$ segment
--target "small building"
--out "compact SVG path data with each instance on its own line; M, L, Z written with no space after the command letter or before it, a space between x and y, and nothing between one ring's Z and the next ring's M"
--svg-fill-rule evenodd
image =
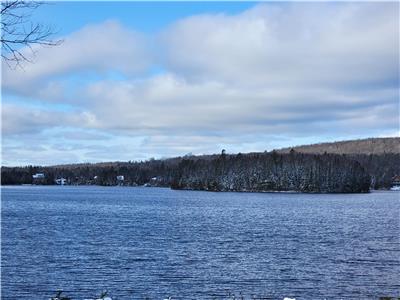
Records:
M117 181L117 185L122 186L124 185L124 177L123 175L119 175L116 177Z
M400 175L396 175L393 177L392 178L391 186L394 187L400 187Z
M156 186L160 186L162 181L162 177L153 177L143 186L149 187Z
M55 180L55 183L58 185L63 185L67 184L67 179L63 178L59 178Z
M34 179L44 179L45 177L44 173L35 173L37 174L33 174L32 177Z
M37 173L32 175L32 184L38 185L45 184L46 182L45 174L43 173Z

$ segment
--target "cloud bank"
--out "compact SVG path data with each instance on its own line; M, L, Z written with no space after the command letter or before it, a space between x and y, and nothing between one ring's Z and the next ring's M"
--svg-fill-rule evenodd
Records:
M235 15L211 14L198 15L179 20L151 36L142 34L115 21L87 26L65 38L65 42L60 47L38 50L33 64L27 65L25 69L14 71L3 67L3 99L7 100L7 96L22 97L23 101L3 104L3 139L9 147L29 135L29 140L43 138L43 133L54 128L69 130L96 136L107 135L114 138L113 150L123 159L142 159L147 157L219 152L222 146L232 152L259 151L309 141L317 142L330 139L399 134L399 32L398 3L305 3L279 4L259 4L251 9ZM99 139L82 140L77 161L117 160L116 154L106 155L109 140ZM19 153L3 151L5 161L18 162ZM53 136L44 141L50 150L61 151L54 146L57 140ZM26 106L27 102L42 104L31 111ZM75 144L71 134L62 140L66 143ZM66 105L68 109L59 109L59 105ZM76 153L70 160L77 160Z

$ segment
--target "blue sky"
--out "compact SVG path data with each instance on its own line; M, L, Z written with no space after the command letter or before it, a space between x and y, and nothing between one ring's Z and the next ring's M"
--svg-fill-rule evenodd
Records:
M89 23L99 23L108 20L113 19L117 20L123 24L142 32L153 33L157 31L179 19L198 14L215 13L237 14L254 6L257 2L169 2L105 2L73 2L61 2L51 3L42 7L34 13L35 20L41 21L45 20L50 24L54 24L59 30L59 34L67 34L80 29L83 26Z
M82 162L141 160L182 155L190 152L194 154L217 153L224 149L231 153L268 150L294 145L358 138L399 135L399 3L338 3L172 2L53 2L34 11L33 21L51 25L58 31L55 37L65 41L57 47L34 47L35 55L28 48L22 51L34 61L14 70L2 63L2 165L52 164Z

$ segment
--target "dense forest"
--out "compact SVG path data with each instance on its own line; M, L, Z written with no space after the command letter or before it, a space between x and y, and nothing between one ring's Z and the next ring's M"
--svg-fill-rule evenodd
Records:
M284 148L276 151L280 153L288 153L292 150L302 153L315 154L322 154L326 153L346 155L350 159L358 161L371 177L371 189L386 189L391 187L392 179L395 175L400 175L400 137L391 137L389 138L373 138L326 143L298 146L291 148Z
M31 166L19 168L2 168L1 184L55 184L54 180L58 178L66 178L68 184L125 185L139 185L162 186L180 189L197 189L217 191L283 191L324 192L357 192L368 191L370 183L370 177L358 162L339 155L330 154L320 155L303 154L294 152L287 154L279 154L275 152L261 153L230 155L225 154L210 156L194 156L163 160L154 160L143 162L122 162L106 164L87 164L72 166L37 167ZM46 177L38 180L31 177L37 173L43 173ZM124 181L118 181L117 176L124 176Z
M293 148L290 152L278 150L269 152L241 154L225 154L225 151L218 155L186 156L160 160L153 159L141 162L120 162L89 164L78 164L51 166L1 167L1 185L30 184L55 184L55 179L66 178L66 184L77 185L101 185L105 186L120 185L134 186L139 185L169 187L176 189L189 189L219 191L290 191L313 192L367 192L369 188L378 189L385 189L390 188L393 176L400 174L400 153L362 154L334 154L325 152L321 154L303 153ZM43 173L43 178L36 179L32 176L38 173ZM123 176L122 180L116 177Z
M288 154L268 153L258 153L243 155L222 155L209 161L201 159L193 160L183 160L178 167L178 172L171 185L171 188L218 191L289 191L312 192L335 193L368 192L370 185L370 177L358 162L346 158L342 156L330 154L320 155L303 154L292 152Z

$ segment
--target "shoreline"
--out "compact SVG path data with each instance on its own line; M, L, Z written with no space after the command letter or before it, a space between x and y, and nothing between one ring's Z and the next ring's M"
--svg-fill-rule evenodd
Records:
M69 185L55 185L57 184L49 185L27 184L17 184L15 185L0 185L1 188L24 187L52 187L56 188L73 187L81 187L86 188L90 187L113 188L149 188L168 189L174 191L190 191L199 192L222 193L247 193L276 194L364 194L384 192L399 192L399 191L388 189L371 189L367 192L308 192L292 190L285 191L263 190L258 191L244 190L223 190L219 191L202 189L174 189L170 187L166 186L160 186L130 185L95 185L91 184Z

